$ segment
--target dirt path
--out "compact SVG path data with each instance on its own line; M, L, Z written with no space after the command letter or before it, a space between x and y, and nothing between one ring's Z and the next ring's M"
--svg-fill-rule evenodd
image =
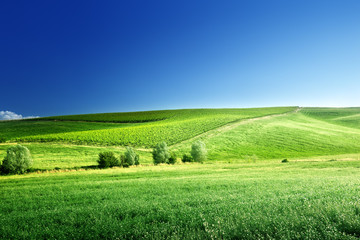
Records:
M175 144L170 146L172 147L170 148L176 149L182 145L185 144L192 142L195 140L206 137L206 138L210 138L220 134L224 132L232 130L241 125L247 124L253 122L281 116L285 116L290 114L299 112L299 111L303 108L299 107L294 110L294 111L278 114L269 115L265 116L252 118L248 119L242 119L232 122L226 124L222 126L208 131L194 137Z

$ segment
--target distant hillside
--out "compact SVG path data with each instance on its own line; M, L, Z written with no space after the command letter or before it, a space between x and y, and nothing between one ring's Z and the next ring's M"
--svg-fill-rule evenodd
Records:
M151 147L162 141L166 141L170 145L186 140L208 131L233 122L258 117L295 111L297 107L275 107L273 108L226 109L194 109L172 110L142 112L124 113L112 113L79 115L63 116L42 118L31 121L20 121L4 122L0 123L0 137L7 141L46 142L67 142L81 144L127 145L146 147Z

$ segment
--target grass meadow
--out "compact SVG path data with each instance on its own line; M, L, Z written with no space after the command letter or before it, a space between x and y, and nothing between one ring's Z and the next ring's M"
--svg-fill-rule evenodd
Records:
M147 118L145 113L127 114L110 114L109 122L105 122L107 115L64 116L34 121L0 122L0 138L4 139L0 146L0 160L4 157L8 147L19 142L30 150L34 160L33 172L20 175L0 175L0 239L359 239L360 233L360 108L297 108L291 107L242 110L178 110L187 113L183 116L176 115L176 110L150 114ZM97 135L99 131L110 133L113 139L121 139L131 129L140 134L144 145L134 146L140 157L141 166L126 168L96 169L98 153L112 150L118 156L125 151L126 141L119 140L115 145L103 140L104 135ZM169 145L170 150L177 153L178 159L175 165L153 165L150 145L156 139L174 139ZM181 163L180 158L183 153L190 151L191 144L197 140L205 141L208 151L208 158L204 164L192 163ZM78 142L74 136L86 136L94 141ZM70 137L59 140L51 138L58 135ZM285 158L290 161L286 163L280 162ZM131 139L131 135L126 135L125 139ZM150 130L156 128L156 133Z
M3 239L237 239L357 239L360 235L360 162L351 160L295 161L287 163L276 161L267 161L254 163L230 164L222 163L140 167L120 169L96 170L19 175L15 176L6 176L1 178L0 231Z

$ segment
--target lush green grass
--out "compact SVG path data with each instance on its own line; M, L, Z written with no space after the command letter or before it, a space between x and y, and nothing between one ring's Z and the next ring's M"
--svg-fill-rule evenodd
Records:
M128 126L122 123L118 129L115 125L106 124L103 129L97 130L91 127L88 131L84 131L81 126L61 132L47 133L39 132L35 125L31 129L31 124L39 124L39 121L22 121L17 124L24 124L32 130L33 134L24 136L20 133L24 131L20 126L16 129L11 126L12 122L4 122L0 123L5 131L13 131L12 136L19 132L18 138L12 139L13 141L48 142L68 142L80 144L125 145L151 147L162 141L166 141L169 145L180 142L210 130L238 120L294 111L296 107L279 107L275 108L230 109L197 109L177 110L159 111L159 116L163 116L164 111L169 118L161 121L149 122ZM70 125L99 124L95 127L100 127L105 123L101 123L66 122ZM87 120L89 116L95 121L97 115L80 115L75 119L82 120ZM45 122L44 124L51 129L51 123L60 124L65 122ZM98 115L103 119L108 115L105 114ZM0 138L8 135L0 133ZM154 116L154 112L149 112L150 116ZM135 120L139 113L134 113ZM71 116L71 120L75 120L74 116ZM113 117L108 119L114 121ZM59 117L63 120L66 117ZM143 112L141 116L146 115ZM81 127L81 130L76 129ZM124 115L119 114L120 117Z
M360 163L356 161L291 162L286 164L270 161L247 164L214 164L143 167L124 169L94 170L60 173L29 174L21 176L0 176L0 235L4 239L172 239L355 239L360 236Z
M189 150L192 142L201 138L207 145L209 158L206 164L179 164L172 166L146 166L100 170L92 170L89 166L96 165L97 154L102 151L113 151L118 155L124 152L124 146L89 146L64 143L22 143L30 149L34 159L34 168L51 170L56 167L62 170L21 175L0 176L0 236L4 239L214 239L356 239L360 237L360 138L359 119L360 109L323 109L307 108L295 113L254 119L249 118L291 111L295 108L271 108L242 110L186 110L188 115L168 116L163 120L153 122L137 119L138 123L107 123L64 121L21 121L0 123L0 136L12 140L51 141L128 144L135 143L146 146L155 141L166 140L170 143L176 143L170 149L182 153ZM138 147L142 165L151 163L151 151ZM4 157L6 148L13 143L0 144L0 159ZM288 158L290 163L281 163L282 158ZM76 171L64 170L84 167ZM121 137L126 140L113 140Z
M326 121L331 123L340 125L348 127L356 128L360 129L360 108L307 108L302 111L305 115L306 115L317 119Z
M299 112L255 121L249 121L234 128L221 130L221 128L203 135L199 139L205 142L209 151L209 160L216 161L237 161L241 159L245 160L293 158L352 153L360 153L360 129L345 126L343 121L341 125L322 119L322 114L315 118L309 115L309 110L305 109ZM191 142L186 142L173 148L181 152L189 151ZM360 114L360 109L357 109L354 114Z

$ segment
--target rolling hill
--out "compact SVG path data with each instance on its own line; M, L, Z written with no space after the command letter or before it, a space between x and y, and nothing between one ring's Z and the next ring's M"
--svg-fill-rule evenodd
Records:
M360 145L360 108L308 108L287 107L283 108L243 109L200 109L159 111L148 113L119 113L64 116L29 120L0 122L0 158L2 159L8 147L19 142L29 148L34 160L34 168L42 171L21 175L0 176L0 236L5 239L259 239L358 239L360 235L359 175ZM150 148L159 141L168 141L171 150L179 155L189 151L193 141L202 140L207 144L208 160L203 164L182 164L153 166ZM141 158L141 166L126 168L98 169L94 168L99 151L114 151L117 155L123 152L126 145L133 145ZM281 163L282 158L290 159L288 163Z
M34 120L6 121L0 122L0 139L6 142L0 145L0 157L4 156L7 146L15 142L21 142L29 147L35 160L35 167L41 169L65 168L79 167L96 164L97 153L106 150L122 152L125 146L134 146L141 155L143 165L152 163L150 150L152 146L162 141L167 142L171 150L176 152L179 157L190 150L191 143L200 139L206 143L208 150L208 161L236 161L234 162L290 158L306 158L320 156L360 153L360 108L315 108L277 107L271 108L237 109L193 109L141 112L77 115L41 118Z

